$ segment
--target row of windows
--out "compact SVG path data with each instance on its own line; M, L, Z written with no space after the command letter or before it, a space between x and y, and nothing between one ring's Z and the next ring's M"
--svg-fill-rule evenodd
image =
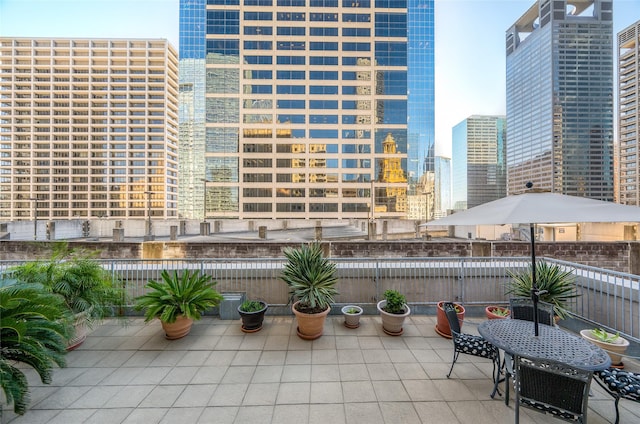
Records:
M207 5L236 6L240 5L241 1L244 6L272 6L275 4L280 7L316 7L337 8L341 4L343 8L371 8L372 0L207 0ZM374 3L375 8L407 8L407 0L375 0Z
M337 198L341 192L343 197L352 198L363 198L370 199L370 189L365 189L345 188L341 189L335 188L308 188L308 194L310 198L319 197ZM306 197L307 189L293 187L287 188L282 188L273 189L271 188L243 188L243 197L272 197L275 190L276 197L295 197L302 198Z

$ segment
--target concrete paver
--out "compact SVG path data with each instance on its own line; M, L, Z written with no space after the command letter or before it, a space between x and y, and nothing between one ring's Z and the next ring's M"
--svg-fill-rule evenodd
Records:
M17 416L5 406L1 424L76 423L237 423L369 423L511 423L514 419L513 403L505 407L502 397L490 398L492 362L462 354L450 379L446 378L452 355L452 343L433 332L433 317L411 316L401 337L385 336L377 316L363 316L359 329L345 329L339 316L328 316L324 336L314 341L302 340L296 335L294 317L268 316L261 332L242 334L239 321L222 321L215 317L206 317L195 325L191 334L178 341L165 341L159 322L145 323L139 318L130 318L125 327L119 320L108 320L94 328L84 344L67 355L68 367L56 370L52 384L43 385L32 370L26 369L33 399L25 416ZM589 423L614 422L613 400L594 383L589 403ZM640 422L640 404L621 400L621 423ZM523 423L557 422L554 418L523 409L520 414ZM626 359L627 369L640 372L640 363Z

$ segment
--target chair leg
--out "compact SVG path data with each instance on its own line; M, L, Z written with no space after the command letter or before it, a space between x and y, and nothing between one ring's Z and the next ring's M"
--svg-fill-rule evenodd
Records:
M499 384L501 381L500 376L502 372L502 368L500 364L500 362L499 355L497 358L493 360L493 372L494 386L493 390L490 395L492 399L494 398L496 393L501 396L501 393L499 389Z
M619 424L619 407L618 402L619 404L620 397L616 396L614 402L616 415L615 424Z
M455 364L455 363L457 360L459 353L458 351L454 350L454 353L452 363L448 375L447 373L447 378L449 378Z

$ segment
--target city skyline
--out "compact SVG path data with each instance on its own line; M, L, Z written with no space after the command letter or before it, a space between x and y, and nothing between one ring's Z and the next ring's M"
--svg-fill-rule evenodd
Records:
M462 120L473 114L505 114L505 65L504 44L505 32L514 20L534 4L534 0L435 0L435 132L436 154L451 157L451 129ZM127 38L166 38L178 49L178 22L179 0L137 0L133 2L121 0L67 0L57 1L35 0L0 0L0 36L12 37ZM614 35L640 19L638 0L614 0ZM139 25L145 22L154 23L149 26ZM100 21L95 21L94 16L100 16Z

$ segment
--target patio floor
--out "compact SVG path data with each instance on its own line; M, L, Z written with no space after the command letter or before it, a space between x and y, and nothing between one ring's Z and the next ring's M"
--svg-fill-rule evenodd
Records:
M2 423L101 423L293 423L348 423L459 423L490 424L514 422L513 396L508 407L502 397L490 398L492 365L489 360L461 355L451 379L446 378L452 354L451 342L434 332L435 316L411 316L405 323L403 335L398 337L384 335L379 316L364 316L358 329L345 329L342 316L328 316L323 337L313 341L305 341L296 336L294 317L266 316L263 330L247 335L240 330L240 321L224 321L214 317L206 317L195 324L190 336L174 341L166 341L158 321L146 325L139 317L125 321L108 320L94 330L80 347L67 355L67 367L56 371L52 385L42 385L35 373L28 369L31 392L30 408L24 416L17 416L5 408ZM591 424L614 422L614 401L594 382L589 403L589 420ZM640 423L640 403L620 400L621 423ZM561 422L554 418L522 408L521 423ZM463 331L476 334L478 319L466 319ZM627 370L640 371L639 363L626 360Z

